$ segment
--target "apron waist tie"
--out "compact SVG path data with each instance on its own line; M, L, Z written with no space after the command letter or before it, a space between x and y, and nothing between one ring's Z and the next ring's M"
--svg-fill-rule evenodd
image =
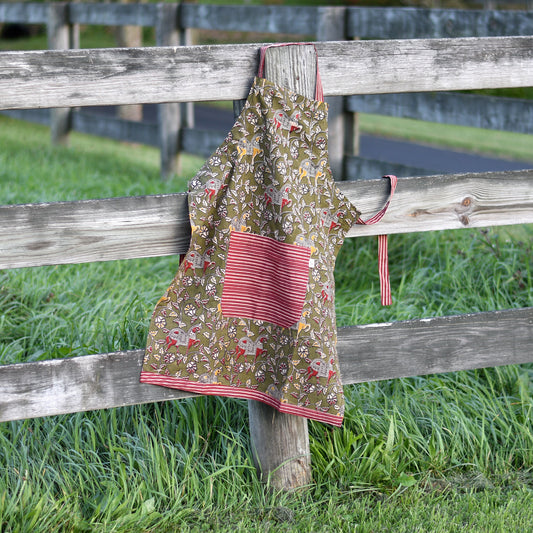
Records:
M388 244L386 235L378 235L378 255L381 299L382 305L391 305L392 301L391 296L390 282L388 266ZM355 224L366 225L374 224L382 219L389 206L397 184L397 177L393 175L385 175L384 178L390 179L391 185L391 190L389 198L383 209L371 218L365 221L358 218ZM314 43L301 43L292 42L288 43L277 43L264 46L260 50L260 56L258 72L258 77L262 78L264 74L264 67L266 51L268 48L275 47L297 45L312 45L316 48ZM319 72L318 59L318 53L316 53L316 77L315 100L323 101L324 99L322 83Z
M378 252L379 274L380 281L381 303L385 306L391 305L392 301L391 295L390 280L388 265L388 244L387 235L378 235ZM379 222L385 214L389 206L397 184L397 177L393 175L385 175L384 178L390 179L391 187L391 191L388 199L385 205L376 215L365 221L359 218L357 219L356 224L363 225L370 225Z

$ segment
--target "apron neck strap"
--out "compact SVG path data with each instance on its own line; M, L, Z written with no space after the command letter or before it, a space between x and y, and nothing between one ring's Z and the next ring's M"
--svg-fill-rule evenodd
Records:
M259 78L264 78L264 67L266 51L269 48L273 47L277 47L297 45L311 45L315 49L316 63L316 81L315 96L315 100L324 101L323 89L319 71L318 58L318 54L314 43L307 43L292 42L288 43L280 43L272 44L261 47L260 52L260 59L258 73Z

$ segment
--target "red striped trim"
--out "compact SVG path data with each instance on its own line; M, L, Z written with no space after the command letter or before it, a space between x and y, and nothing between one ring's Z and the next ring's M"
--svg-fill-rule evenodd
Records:
M152 384L199 394L222 396L235 398L256 400L269 405L280 412L297 416L301 416L310 419L333 425L338 427L342 425L343 417L340 415L334 415L317 411L313 409L291 405L283 402L265 393L259 391L217 384L205 384L184 379L142 371L140 378L140 383Z
M390 180L391 188L388 200L382 209L375 215L369 219L365 221L359 218L357 219L356 224L363 225L370 225L374 224L378 222L382 219L386 212L390 204L396 188L398 180L396 176L392 175L386 175L382 177Z
M391 293L390 280L388 265L388 248L387 235L378 235L378 251L379 273L380 282L381 302L383 306L391 305L392 301Z
M392 301L390 283L390 279L388 265L388 248L387 235L378 235L378 251L379 273L380 282L381 302L383 306L391 305ZM387 175L383 178L389 178L391 185L391 189L389 197L385 205L376 215L365 221L361 219L357 219L356 223L362 225L370 225L379 222L385 214L390 204L397 185L397 177L393 175Z
M268 237L241 232L231 232L221 303L222 315L230 317L240 317L267 321L286 328L297 322L301 317L307 289L311 248L280 242Z

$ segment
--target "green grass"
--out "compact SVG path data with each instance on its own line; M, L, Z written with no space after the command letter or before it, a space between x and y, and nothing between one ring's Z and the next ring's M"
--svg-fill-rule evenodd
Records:
M203 162L198 157L187 157L183 159L183 173L181 177L175 176L166 182L159 179L159 152L155 149L143 146L123 144L74 133L70 137L70 147L50 147L49 129L43 126L28 124L0 116L0 196L2 204L76 200L81 199L148 194L161 194L186 190L186 184ZM41 165L45 168L46 176L41 173Z
M529 532L533 527L533 441L531 415L533 406L532 365L522 365L346 386L347 414L342 428L336 430L312 421L310 431L314 482L307 490L286 495L267 490L258 482L251 457L245 401L211 397L75 414L0 424L0 528L1 532L98 531L108 532L239 531L306 532L329 531ZM388 308L380 307L375 238L350 239L344 244L336 265L338 325L356 324L533 306L532 262L533 228L515 226L488 230L467 230L391 236L389 245L394 304ZM176 257L0 271L0 362L5 364L143 347L150 311L176 272ZM71 148L50 148L47 129L0 118L0 203L21 203L181 191L202 160L186 158L183 175L164 183L159 179L157 150L73 134Z

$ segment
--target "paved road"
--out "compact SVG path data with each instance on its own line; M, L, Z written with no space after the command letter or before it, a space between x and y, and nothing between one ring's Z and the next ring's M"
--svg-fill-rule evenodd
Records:
M427 146L410 142L388 139L374 136L362 135L360 148L362 157L385 160L411 166L426 168L437 172L448 173L479 172L515 170L521 170L527 168L533 168L533 163L493 158L470 153L455 151Z
M404 141L362 134L360 144L360 155L365 158L374 159L427 169L439 173L452 173L518 170L533 168L533 162L526 162L487 157L475 154L440 148ZM227 131L233 126L233 116L231 112L223 109L199 105L195 105L195 125L200 128ZM156 106L146 105L144 109L144 121L156 121ZM110 109L94 108L96 112L110 113Z
M360 144L360 155L365 158L382 160L415 167L426 168L437 173L485 172L492 171L519 170L527 168L533 168L533 162L526 162L487 157L474 154L433 147L415 143L362 134ZM195 120L198 127L228 130L233 126L233 119L230 112L214 108L195 105Z

